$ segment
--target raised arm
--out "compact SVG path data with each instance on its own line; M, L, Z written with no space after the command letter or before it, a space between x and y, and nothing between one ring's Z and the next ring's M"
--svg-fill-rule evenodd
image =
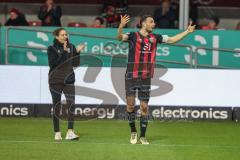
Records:
M181 40L190 33L194 32L195 30L196 25L192 25L192 22L190 22L190 24L187 29L186 31L185 29L185 31L178 34L172 37L169 37L167 41L165 42L168 43L175 43Z
M121 14L121 23L119 24L118 31L117 39L121 41L125 41L128 40L128 35L122 33L123 29L128 22L130 21L130 17L127 15L122 16Z

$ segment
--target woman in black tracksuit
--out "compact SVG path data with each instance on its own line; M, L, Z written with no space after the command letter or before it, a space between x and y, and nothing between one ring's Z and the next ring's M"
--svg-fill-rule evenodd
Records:
M52 33L55 37L53 45L49 46L47 51L48 55L48 61L50 69L49 72L49 88L52 96L53 108L53 122L55 134L55 140L62 140L61 133L59 127L59 119L61 107L61 96L63 92L66 98L67 104L68 126L68 130L65 138L71 140L80 138L74 133L73 128L74 115L75 103L75 88L74 84L75 80L75 76L73 68L79 66L80 62L80 51L84 49L85 45L80 45L76 48L73 44L69 43L67 33L64 28L58 28Z

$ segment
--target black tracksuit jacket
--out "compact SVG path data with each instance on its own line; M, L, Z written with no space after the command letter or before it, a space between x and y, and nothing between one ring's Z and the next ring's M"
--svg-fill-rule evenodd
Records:
M50 68L49 73L49 84L73 84L75 81L75 76L73 68L79 66L80 62L80 57L78 52L77 54L76 48L73 44L69 43L67 47L68 47L68 51L65 51L62 44L56 39L54 39L54 44L48 47L47 53L48 55L48 63Z

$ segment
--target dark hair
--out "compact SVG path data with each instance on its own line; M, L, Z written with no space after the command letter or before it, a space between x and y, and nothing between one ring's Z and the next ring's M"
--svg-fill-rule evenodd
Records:
M142 27L142 23L146 21L146 19L150 17L150 18L154 18L153 17L152 15L143 15L140 19L140 27L139 25L140 29Z
M212 16L211 18L210 16L210 20L214 21L216 24L217 25L218 25L220 21L219 19L220 18L216 16Z
M62 28L57 28L57 29L53 31L53 35L55 36L59 36L60 31L65 30L65 29L61 27Z
M14 12L15 14L19 14L20 13L18 9L14 8L12 8L9 12L9 13Z
M104 19L100 17L96 17L95 20L99 20L102 25L104 23Z

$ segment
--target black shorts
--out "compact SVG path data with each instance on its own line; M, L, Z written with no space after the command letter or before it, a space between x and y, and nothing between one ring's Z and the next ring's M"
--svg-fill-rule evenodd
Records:
M151 78L144 79L138 78L136 79L125 79L125 85L126 97L132 96L136 96L136 94L138 89L138 99L141 101L147 102L148 103L150 96L151 80Z

